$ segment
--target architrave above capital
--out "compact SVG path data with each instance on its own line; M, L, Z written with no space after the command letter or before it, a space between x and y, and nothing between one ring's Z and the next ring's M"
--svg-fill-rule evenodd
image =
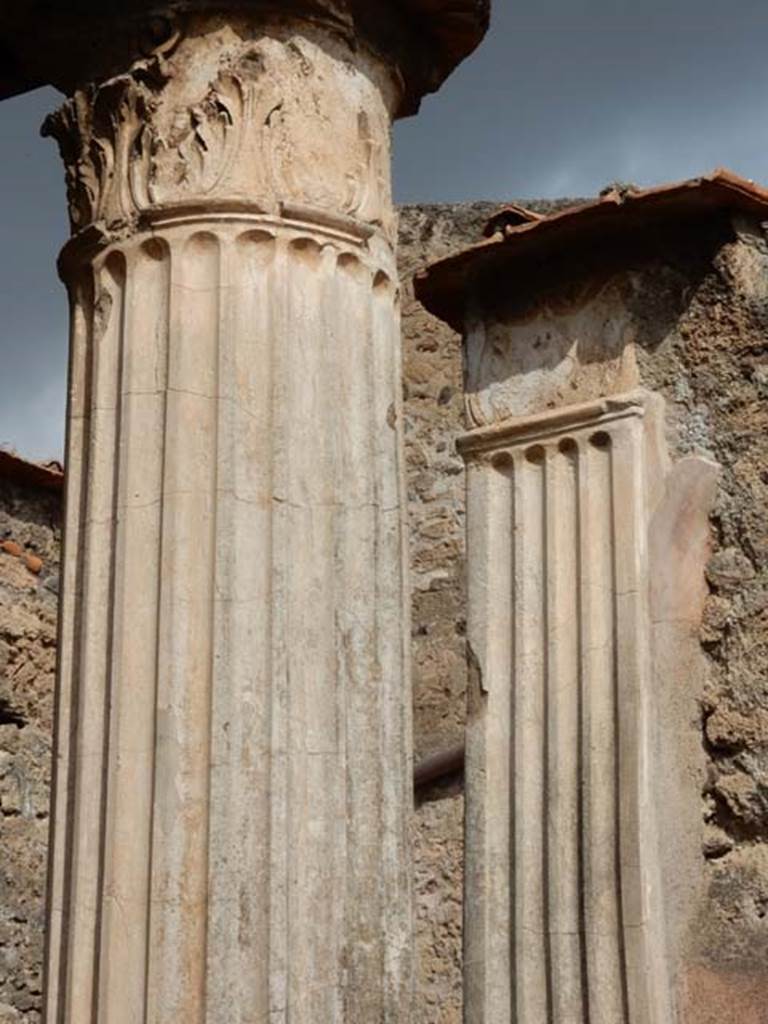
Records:
M327 23L331 29L363 42L397 68L404 84L398 116L416 114L423 96L437 90L458 64L480 44L489 26L491 0L225 0L169 0L161 5L151 0L119 0L111 5L98 0L11 0L0 24L0 100L49 84L68 94L87 82L107 78L124 69L119 66L154 51L173 31L173 24L186 14L200 11L247 13L273 18L300 18Z

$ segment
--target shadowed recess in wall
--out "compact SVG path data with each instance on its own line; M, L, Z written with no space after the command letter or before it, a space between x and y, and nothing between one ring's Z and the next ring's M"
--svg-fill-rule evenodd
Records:
M10 725L14 725L21 730L27 723L25 717L13 708L7 700L0 698L0 727Z

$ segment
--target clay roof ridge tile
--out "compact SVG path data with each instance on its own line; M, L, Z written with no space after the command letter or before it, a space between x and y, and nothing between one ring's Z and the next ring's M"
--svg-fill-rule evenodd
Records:
M484 237L490 238L499 233L505 234L510 228L529 223L534 223L543 219L545 215L536 212L516 203L510 203L495 212L486 224L483 230Z

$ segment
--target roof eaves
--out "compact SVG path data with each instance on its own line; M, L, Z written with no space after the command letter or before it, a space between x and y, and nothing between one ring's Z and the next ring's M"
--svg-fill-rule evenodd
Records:
M463 308L468 276L487 260L514 256L519 260L555 250L560 254L569 247L591 245L605 231L631 227L638 219L671 217L685 213L706 213L715 210L731 209L768 219L768 191L726 169L718 169L709 175L645 190L610 190L594 201L579 204L533 220L522 219L519 207L502 208L489 222L485 233L492 236L432 265L417 275L415 282L416 295L425 307L460 331L463 326Z
M64 475L62 467L58 462L40 463L32 462L24 459L12 452L0 448L0 481L9 481L19 485L53 491L59 491L63 490Z

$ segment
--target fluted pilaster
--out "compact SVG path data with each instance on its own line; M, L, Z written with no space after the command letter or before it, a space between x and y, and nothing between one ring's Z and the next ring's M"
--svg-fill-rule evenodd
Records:
M474 668L468 734L467 1020L475 1024L491 1021L506 1024L664 1024L671 1020L664 961L655 824L647 786L650 758L648 581L645 398L641 395L573 407L475 432L462 440L469 471L470 603L469 636Z

